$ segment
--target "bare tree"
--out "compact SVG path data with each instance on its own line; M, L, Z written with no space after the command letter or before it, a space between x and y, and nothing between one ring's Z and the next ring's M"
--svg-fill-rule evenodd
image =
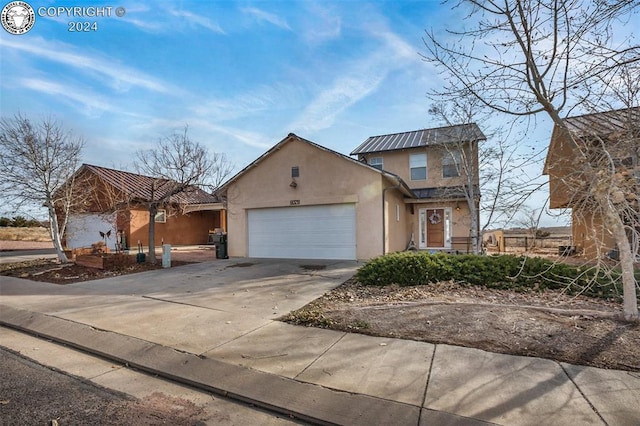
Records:
M638 211L621 209L616 199L625 198L629 187L618 179L613 155L603 155L608 161L591 161L594 151L606 153L611 144L603 143L595 146L569 128L562 115L583 107L585 99L604 99L613 88L606 83L620 68L637 63L640 59L640 47L631 45L629 40L621 42L613 37L614 23L624 22L632 13L637 13L640 4L635 0L588 1L584 0L459 0L454 3L460 7L469 7L469 19L475 22L474 28L460 31L449 31L447 37L441 37L433 31L426 31L425 43L428 53L425 58L434 63L446 74L448 83L431 95L448 100L469 92L488 107L510 115L525 116L544 112L551 118L556 127L573 145L577 161L585 172L596 172L582 175L592 181L588 192L580 192L581 205L577 208L586 211L597 208L602 214L607 227L612 233L619 251L624 295L623 313L626 319L639 319L633 254L628 231L635 232L632 216L637 221ZM623 137L635 143L637 139Z
M542 237L539 227L541 216L544 209L536 209L532 208L527 205L522 205L520 209L519 214L515 221L516 225L524 229L528 237L525 246L525 251L536 247L536 241L539 236Z
M527 198L540 188L540 184L534 178L522 173L522 169L540 161L540 152L519 153L521 145L509 137L515 134L515 126L505 129L497 128L492 124L495 120L494 111L486 108L473 96L462 96L445 103L433 103L428 112L446 125L464 132L468 127L455 125L459 124L482 123L482 130L488 139L471 144L472 135L461 134L450 142L439 146L445 167L453 168L452 173L462 179L461 184L450 188L452 193L464 195L470 214L469 227L473 253L479 254L483 234L490 226L510 221ZM482 187L482 198L480 193Z
M63 264L68 261L63 250L61 238L65 231L68 214L75 200L72 190L74 186L66 184L73 180L75 170L79 163L84 141L64 130L60 124L51 118L47 118L36 124L22 115L18 114L11 118L3 118L0 122L0 189L5 197L18 209L26 207L46 207L50 225L49 229L58 258ZM60 208L65 213L59 221L55 208Z
M213 191L229 176L232 170L232 166L224 154L215 153L210 156L207 149L198 143L191 140L188 135L188 130L186 126L182 133L174 133L160 140L153 149L138 151L136 165L140 172L154 178L149 189L149 200L140 202L148 208L149 214L149 261L155 264L155 219L160 207L181 206L183 197L199 188L206 188Z

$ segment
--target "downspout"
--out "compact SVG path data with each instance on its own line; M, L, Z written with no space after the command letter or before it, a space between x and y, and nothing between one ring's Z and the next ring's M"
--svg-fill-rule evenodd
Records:
M382 255L386 255L386 218L385 199L385 195L387 190L392 189L397 189L401 187L401 182L397 182L399 183L393 186L384 188L382 192Z

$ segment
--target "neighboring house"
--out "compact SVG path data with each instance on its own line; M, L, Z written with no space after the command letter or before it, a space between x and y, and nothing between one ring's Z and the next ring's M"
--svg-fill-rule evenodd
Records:
M393 150L385 145L383 159L389 158L389 164L397 163L397 167L389 168L351 158L294 135L290 134L224 184L218 193L226 201L229 256L284 258L331 259L368 259L385 253L405 250L411 246L416 235L423 235L419 248L439 250L455 250L454 241L456 236L467 238L469 234L468 210L465 199L455 185L461 185L462 179L451 176L435 178L443 173L442 159L432 150L434 131L421 131L412 136L413 145ZM419 163L412 153L428 154L429 163ZM473 144L484 137L478 128ZM401 167L403 154L405 165Z
M625 224L640 233L638 201L640 194L640 166L638 160L640 153L640 107L569 117L564 120L569 130L581 145L580 150L567 134L559 126L554 127L544 167L544 174L549 176L550 208L572 209L572 239L576 250L587 258L596 259L614 253L616 243L607 226L599 209L583 203L609 177L619 180L626 189L625 194L610 194L612 205L617 208L624 204L627 209ZM630 234L632 241L632 248L640 255L637 237ZM615 174L611 174L607 169L615 166ZM580 152L587 153L583 157Z
M74 175L74 201L64 237L66 248L89 247L96 242L105 241L112 251L117 243L120 248L136 247L138 240L143 246L148 246L149 213L144 204L152 199L152 190L156 192L155 200L162 194L163 188L168 188L172 182L137 174L88 164L83 164ZM191 188L171 198L169 203L161 207L155 219L155 244L187 245L208 243L208 231L225 228L225 217L222 205L216 197L196 187Z
M479 202L480 198L478 156L478 142L487 139L475 123L467 124L370 137L351 153L361 161L379 169L399 175L411 189L415 197L404 200L409 208L410 234L416 249L424 249L470 251L470 239L472 235L479 236ZM475 221L470 217L474 211ZM476 207L470 210L470 204Z

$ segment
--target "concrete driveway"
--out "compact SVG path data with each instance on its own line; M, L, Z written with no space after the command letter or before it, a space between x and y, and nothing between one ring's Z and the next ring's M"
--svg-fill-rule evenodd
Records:
M498 425L640 425L640 379L632 372L603 370L559 363L549 360L491 353L475 349L294 326L272 320L311 301L351 277L357 267L357 262L229 259L63 286L0 277L0 324L75 347L162 377L317 423L358 425L393 424L429 425L433 424ZM0 341L10 341L7 327L0 327Z
M207 262L148 272L62 286L0 277L0 303L19 309L26 309L130 336L195 354L202 354L264 327L280 316L303 306L351 277L358 266L357 262L301 260L247 259L231 259Z

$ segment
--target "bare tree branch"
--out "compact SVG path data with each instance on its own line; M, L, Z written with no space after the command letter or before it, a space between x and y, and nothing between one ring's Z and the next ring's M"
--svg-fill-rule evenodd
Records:
M24 206L46 207L48 213L51 236L60 262L67 262L62 245L61 236L65 231L68 213L77 200L72 191L73 185L66 185L73 180L75 171L79 163L84 141L64 130L60 124L51 118L46 118L36 124L20 113L13 117L0 119L0 188L4 197L18 209ZM64 212L59 219L56 213L57 208Z

